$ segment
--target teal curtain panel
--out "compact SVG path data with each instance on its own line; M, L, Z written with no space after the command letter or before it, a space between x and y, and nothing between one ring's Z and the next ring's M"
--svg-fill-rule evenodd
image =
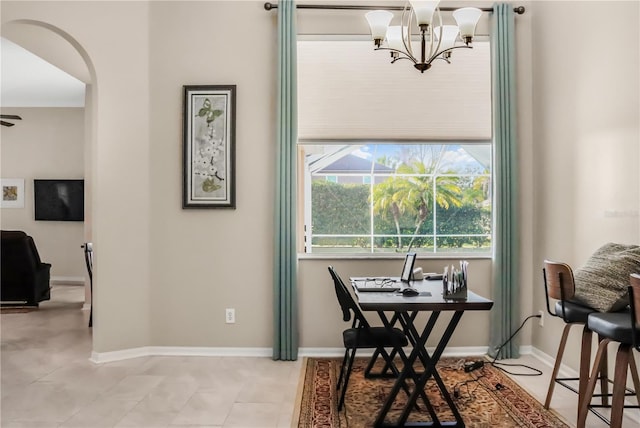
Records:
M492 51L493 123L495 167L495 235L493 269L493 299L495 303L491 314L490 355L495 357L499 347L507 341L519 325L519 257L518 212L518 181L516 123L515 43L513 6L506 3L494 4L492 19L491 45ZM517 358L519 354L516 340L512 340L499 352L499 358Z
M297 283L296 226L296 155L297 133L297 67L296 3L291 0L281 0L278 4L278 50L277 145L274 240L274 331L273 360L296 360L298 355Z

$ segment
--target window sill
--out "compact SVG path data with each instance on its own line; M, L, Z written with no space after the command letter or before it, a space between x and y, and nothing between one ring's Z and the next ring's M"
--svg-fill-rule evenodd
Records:
M329 253L297 253L297 260L386 260L405 259L406 253L399 253L395 254L381 253L342 254L338 253L333 254ZM445 260L456 259L475 260L492 259L492 254L453 253L442 254L434 253L417 253L417 260Z

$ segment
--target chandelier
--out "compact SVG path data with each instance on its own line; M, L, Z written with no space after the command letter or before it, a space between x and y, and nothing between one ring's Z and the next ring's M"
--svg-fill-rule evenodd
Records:
M375 45L375 50L388 50L391 54L391 64L401 59L407 59L413 62L415 68L424 73L437 58L450 63L451 54L452 50L460 48L472 48L471 44L477 23L482 13L481 9L470 7L465 7L452 12L457 25L442 25L442 18L438 7L439 1L410 1L405 4L399 26L390 26L391 21L394 16L392 12L385 10L375 10L365 14L371 30L371 35ZM414 48L412 38L414 25L417 25L420 35L419 50ZM437 20L437 25L433 26L434 16ZM455 44L459 40L464 44Z

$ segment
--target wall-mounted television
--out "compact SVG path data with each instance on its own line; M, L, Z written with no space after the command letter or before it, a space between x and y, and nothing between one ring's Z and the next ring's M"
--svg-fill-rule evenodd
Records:
M80 179L34 179L35 220L56 221L84 221L84 180Z

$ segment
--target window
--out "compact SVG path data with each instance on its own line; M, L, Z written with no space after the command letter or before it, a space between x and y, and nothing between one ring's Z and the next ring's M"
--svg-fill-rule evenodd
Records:
M304 164L305 200L305 253L391 253L413 251L424 253L490 253L492 216L491 207L491 143L487 141L468 144L447 142L396 143L390 142L357 145L321 144L306 143L299 145ZM334 177L336 181L329 181L326 177Z
M299 40L298 45L298 110L300 206L300 229L304 236L304 253L391 254L410 250L425 254L466 254L490 255L492 250L492 158L490 45L487 40L474 41L473 49L455 50L451 64L440 61L424 74L401 62L391 65L387 57L373 51L368 40Z

